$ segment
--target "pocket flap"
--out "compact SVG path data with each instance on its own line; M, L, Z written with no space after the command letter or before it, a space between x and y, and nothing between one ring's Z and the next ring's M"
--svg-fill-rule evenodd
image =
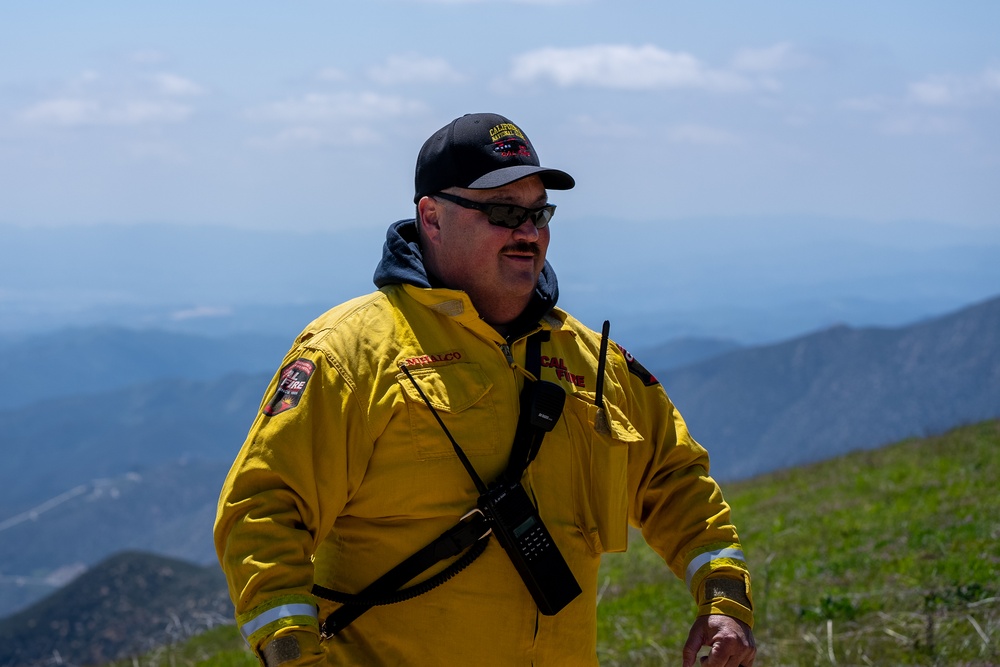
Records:
M435 409L453 414L461 412L474 405L485 397L494 385L478 364L461 362L440 366L423 367L410 370L411 375L431 404ZM404 373L400 372L396 377L408 399L422 405L424 401L414 384Z
M634 427L620 408L613 404L605 402L605 410L610 423L611 437L618 441L627 443L642 441L644 438Z

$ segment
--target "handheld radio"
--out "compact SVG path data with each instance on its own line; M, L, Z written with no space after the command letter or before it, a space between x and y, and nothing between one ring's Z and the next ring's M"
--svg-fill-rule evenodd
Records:
M479 497L478 506L488 518L493 533L507 554L542 614L554 615L581 593L581 589L522 485L518 482L492 485L488 493Z

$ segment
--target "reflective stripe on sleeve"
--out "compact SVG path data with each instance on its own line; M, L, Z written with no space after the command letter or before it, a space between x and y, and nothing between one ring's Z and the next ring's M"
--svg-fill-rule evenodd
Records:
M686 585L690 588L693 577L701 567L713 561L721 559L730 559L745 562L744 552L740 549L734 548L726 548L718 550L704 553L694 558L688 566L686 572Z
M315 605L300 603L283 605L266 610L259 615L243 624L240 628L241 634L249 643L249 637L259 630L267 625L286 618L295 617L309 617L318 620L318 613Z

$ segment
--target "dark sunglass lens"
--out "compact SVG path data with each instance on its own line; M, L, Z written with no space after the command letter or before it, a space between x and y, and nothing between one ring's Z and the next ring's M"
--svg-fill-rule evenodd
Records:
M547 226L554 213L554 206L548 206L533 212L532 216L533 218L533 222L537 228L541 229Z
M528 210L515 206L493 205L489 213L489 223L511 229L515 229L523 223L527 216Z
M553 216L555 209L555 205L549 205L536 210L513 205L487 205L483 210L487 213L489 224L504 227L510 229L515 229L521 226L525 221L530 220L539 229L546 227Z

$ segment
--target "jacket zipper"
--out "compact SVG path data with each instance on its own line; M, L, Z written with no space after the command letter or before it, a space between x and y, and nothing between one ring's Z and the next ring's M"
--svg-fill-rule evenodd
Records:
M508 364L512 369L515 365L514 358L513 358L510 346L508 343L504 343L499 346L506 359Z

